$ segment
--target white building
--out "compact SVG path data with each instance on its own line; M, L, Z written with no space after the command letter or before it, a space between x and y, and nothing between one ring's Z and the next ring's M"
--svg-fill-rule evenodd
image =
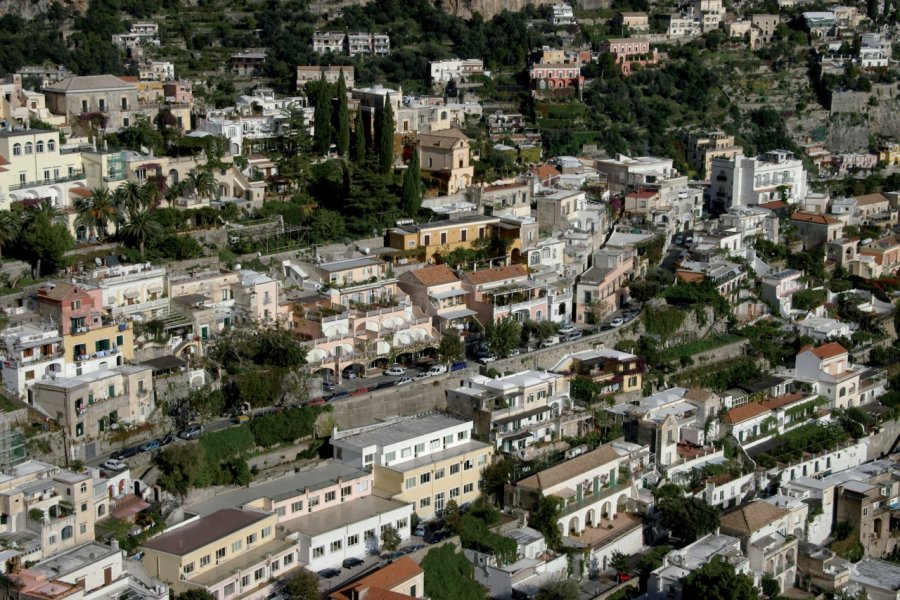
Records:
M849 338L856 328L849 323L826 317L811 316L795 323L798 332L801 336L810 337L819 342L824 342L831 339L840 338Z
M517 547L517 560L508 564L499 564L493 555L471 550L464 550L465 555L475 564L474 579L489 590L490 597L495 600L510 600L514 597L533 597L547 581L566 576L568 561L565 554L559 555L548 549L544 536L540 532L528 527L522 527L499 535L516 541Z
M572 6L566 3L561 3L552 5L551 24L555 26L563 26L574 25L576 22Z
M712 204L726 209L735 206L750 206L784 199L790 204L802 203L808 193L806 172L801 160L794 157L792 153L784 150L774 150L758 157L750 158L738 155L734 159L722 158L712 158L710 196Z
M10 394L23 399L29 387L47 377L61 373L65 368L63 349L63 339L57 328L52 326L40 327L29 325L22 325L6 329L2 333L2 348L0 354L2 361L2 375L3 385Z
M457 82L464 81L473 75L484 75L484 67L482 59L446 59L448 60L434 61L430 63L431 79L432 83L448 83L451 79Z
M175 69L173 63L166 61L151 61L144 63L139 66L139 79L142 81L155 81L166 82L175 80Z
M719 534L708 534L684 548L670 552L663 560L663 564L650 574L646 596L648 600L681 600L681 581L694 571L706 565L715 558L719 558L732 566L736 572L752 577L756 585L759 575L751 569L749 560L742 551L740 538Z
M141 315L147 319L155 319L163 317L169 312L169 301L165 293L166 267L154 267L150 262L112 267L103 267L95 269L78 278L78 282L86 289L101 289L102 305L113 317Z

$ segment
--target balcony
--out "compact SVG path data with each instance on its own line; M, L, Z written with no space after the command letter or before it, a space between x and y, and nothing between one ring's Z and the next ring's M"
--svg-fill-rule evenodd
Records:
M111 307L111 316L116 317L128 316L140 313L145 313L169 308L169 300L166 296L155 300L151 300L130 305L118 306Z
M21 183L12 184L8 187L10 191L60 183L69 182L84 178L84 174L82 170L80 170L66 176Z
M32 356L19 359L15 359L3 358L2 361L8 366L14 368L19 368L57 359L61 358L65 354L61 349L47 354L36 354Z
M580 500L574 499L567 502L562 508L559 514L560 519L584 508L590 507L597 503L618 493L629 489L631 485L630 481L621 482L617 481L614 483L608 484L600 488L598 492L586 495Z

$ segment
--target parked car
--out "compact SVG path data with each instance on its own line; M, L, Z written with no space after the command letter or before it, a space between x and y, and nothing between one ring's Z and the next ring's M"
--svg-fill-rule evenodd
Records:
M359 395L364 393L368 393L369 389L370 388L364 387L351 391L350 395L352 396Z
M328 568L318 572L318 575L326 579L330 579L339 576L341 571L340 569L332 568Z
M403 377L397 381L396 385L403 385L411 383L413 381L411 377Z
M579 339L583 337L583 333L580 331L575 331L565 336L564 340L567 342L572 341Z
M101 465L102 468L107 469L111 471L120 471L125 469L129 466L127 464L120 460L110 458Z
M424 539L430 544L434 544L443 541L447 537L447 533L443 531L437 531L432 533Z
M157 439L157 440L161 446L165 446L170 444L175 441L176 437L172 434L167 434Z
M557 336L551 336L544 340L540 345L541 348L547 348L555 346L560 343L560 338Z
M348 397L351 395L351 392L344 390L336 393L325 399L329 401L332 401Z
M575 325L569 323L559 328L558 333L561 335L567 335L572 333L576 331Z
M323 382L323 390L326 391L332 391L336 388L336 384L333 382Z
M395 560L404 556L404 552L398 550L398 551L384 553L379 557L383 560L387 560L391 561Z
M413 532L415 536L422 537L427 533L427 527L424 522L420 522L416 527Z
M396 383L396 381L385 381L377 384L374 389L379 390L379 389L383 389L394 386Z
M617 317L610 321L610 325L615 328L620 326L624 324L624 319L620 317Z
M158 441L154 439L147 442L143 444L139 447L140 452L150 452L159 449L160 445Z
M423 371L415 376L413 380L420 380L429 378L433 375L431 373L427 371Z
M202 426L198 424L193 424L195 425L190 425L181 431L177 436L185 440L199 439L202 432Z
M467 362L465 361L459 361L451 364L450 371L457 371L462 370L467 368Z
M351 370L352 371L347 371L344 375L345 380L346 379L356 379L357 377L357 373Z
M398 365L395 365L385 371L384 370L384 375L389 376L403 376L406 370Z
M448 372L447 366L442 364L437 365L432 365L427 372L430 376L435 376L444 374Z
M364 564L364 562L361 558L352 557L351 558L347 558L343 560L342 564L343 568L351 569Z
M497 360L496 354L490 353L479 358L478 362L485 365Z
M414 544L404 549L406 554L409 554L425 548L427 546L424 544Z
M139 447L128 447L115 452L111 454L111 459L121 460L129 458L135 456L140 453Z

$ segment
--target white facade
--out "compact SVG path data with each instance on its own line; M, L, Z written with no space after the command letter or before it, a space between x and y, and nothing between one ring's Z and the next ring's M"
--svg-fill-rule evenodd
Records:
M718 557L734 567L736 572L749 576L757 583L759 575L751 569L749 559L744 556L739 538L718 534L708 534L680 550L674 550L665 557L662 565L650 574L646 596L648 600L681 600L681 580L696 570Z
M482 59L446 59L448 60L434 61L430 63L431 79L432 83L447 83L452 79L458 82L466 79L472 75L480 75L484 74L484 67Z
M42 328L29 325L16 326L2 331L2 348L0 354L2 361L2 374L3 384L6 390L17 397L24 397L28 387L45 378L62 372L65 368L63 349L63 339L55 327Z
M867 461L867 442L861 441L830 452L811 458L793 463L786 467L777 475L782 483L788 483L800 478L819 478L827 474L854 468Z
M811 316L796 323L795 325L800 335L813 338L818 341L824 341L841 337L849 338L855 329L850 323L840 321L831 318Z
M750 206L784 199L790 204L802 203L808 192L806 171L801 160L795 158L790 151L776 150L759 157L750 158L738 156L733 159L721 158L713 158L710 177L711 184L710 195L712 203L727 208L734 206Z
M165 267L155 267L148 263L98 268L78 281L87 288L100 288L102 296L102 305L114 317L125 316L129 317L139 314L149 319L161 318L169 312L169 301L165 294Z
M561 26L574 25L576 21L575 20L574 14L572 6L566 3L552 5L552 10L551 23L555 26Z

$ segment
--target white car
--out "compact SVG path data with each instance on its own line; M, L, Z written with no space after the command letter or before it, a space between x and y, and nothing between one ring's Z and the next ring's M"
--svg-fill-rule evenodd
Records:
M119 471L124 470L128 468L127 464L120 460L114 459L109 459L100 466L111 471Z
M427 372L428 374L433 376L440 375L447 373L447 365L432 365Z
M575 326L570 323L560 328L557 332L561 335L567 335L575 332L576 330Z
M384 375L389 376L403 376L405 373L405 369L399 366L395 365L390 368L384 372Z
M508 356L511 357L515 357L520 355L520 350L517 348L513 348L509 351Z
M412 383L413 379L409 377L403 377L397 381L395 385L400 386L398 385L403 385L407 384Z
M611 327L618 327L624 324L624 319L620 317L617 317L610 322Z
M495 355L491 353L480 358L478 362L485 365L492 362L496 361L497 359L496 355Z

